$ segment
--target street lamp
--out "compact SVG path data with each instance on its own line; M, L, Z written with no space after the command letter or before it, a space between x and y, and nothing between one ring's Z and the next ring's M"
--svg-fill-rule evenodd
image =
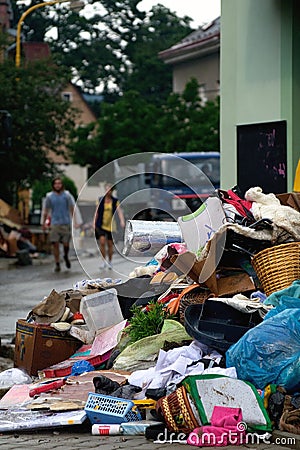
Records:
M56 4L66 2L71 2L71 9L79 11L84 4L82 1L72 0L50 0L52 1L44 2L40 3L32 6L25 11L20 18L17 25L16 46L15 62L15 66L18 67L20 66L21 56L21 28L24 21L28 14L37 9L42 7Z

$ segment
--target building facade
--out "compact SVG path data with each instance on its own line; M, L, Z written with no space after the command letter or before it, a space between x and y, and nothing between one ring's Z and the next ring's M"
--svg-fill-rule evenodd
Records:
M159 53L159 56L164 62L172 67L173 79L173 92L182 93L186 85L192 78L196 78L199 83L201 96L204 101L213 99L219 94L220 64L220 18L216 18L215 20L203 26L186 37L178 43L167 49Z
M270 188L280 186L288 191L292 191L295 171L300 154L300 129L299 125L300 109L299 99L300 87L300 4L295 0L222 0L221 5L221 105L221 185L226 190L241 181L247 165L247 171L254 183L257 179L255 169L260 170L259 165L251 164L259 159L258 150L265 146L267 151L260 164L265 164L266 158L272 158L272 164L267 164L272 173ZM247 148L247 156L243 149Z

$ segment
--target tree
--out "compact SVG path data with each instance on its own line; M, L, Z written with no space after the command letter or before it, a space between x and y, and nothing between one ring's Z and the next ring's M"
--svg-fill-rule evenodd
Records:
M39 41L48 40L52 53L59 63L72 69L73 83L81 85L84 91L91 93L100 89L107 99L116 100L118 95L124 91L134 89L142 93L145 98L151 98L158 103L170 93L172 88L170 71L158 57L157 53L175 43L191 31L190 25L191 19L187 17L180 19L166 8L161 5L155 7L147 14L140 11L137 7L141 0L121 0L117 2L111 0L91 1L96 11L87 17L83 14L79 14L63 4L38 9L27 16L22 28L26 40ZM22 12L29 7L22 5L18 6L14 5L16 24ZM57 30L57 36L49 35L50 30ZM31 0L30 6L40 1ZM56 14L52 14L55 10L60 11Z
M145 100L139 93L132 91L125 93L123 97L113 105L105 103L102 106L102 114L94 128L83 128L74 131L74 139L71 146L71 154L75 163L83 165L89 164L93 169L93 173L103 165L117 158L135 153L155 152L200 151L219 150L219 100L203 105L199 94L199 83L195 80L191 80L187 85L183 94L170 94L165 104L159 107Z
M72 142L70 146L71 155L74 162L83 165L90 165L93 173L103 165L117 158L135 153L157 151L158 147L157 121L159 120L160 110L154 105L144 100L138 92L131 91L124 94L122 98L114 104L104 103L102 106L102 114L94 128L88 127L83 127L77 130L74 130Z
M51 179L46 177L41 180L37 180L33 182L32 187L32 194L31 198L33 209L37 208L38 209L42 209L42 200L46 195L46 194L52 190ZM69 178L65 176L61 176L62 180L64 184L66 190L67 190L73 195L76 200L77 197L77 189L75 183Z
M32 204L32 208L33 210L38 209L42 210L42 201L43 197L45 197L47 193L48 192L52 190L50 177L49 179L45 177L43 180L35 180L32 185L31 187L32 191L31 200Z
M131 62L131 69L127 72L123 90L125 91L135 89L146 99L153 103L160 105L164 102L172 91L172 72L169 67L158 57L159 52L175 44L192 31L190 25L191 19L187 17L181 18L162 5L158 5L153 7L136 32L136 40L129 40L126 50L128 57Z
M159 132L162 137L162 146L167 152L202 151L214 150L218 151L220 146L219 139L219 100L217 97L215 101L210 101L203 105L199 94L200 86L196 79L192 79L187 84L183 93L181 94L172 93L163 107L163 114L159 124Z
M47 61L31 63L25 67L15 68L9 60L1 65L0 78L0 94L2 107L12 115L12 129L13 133L11 149L0 156L2 172L0 180L1 196L10 203L14 201L14 196L17 188L31 185L34 180L40 180L46 176L50 176L57 171L50 157L50 152L57 154L64 154L66 142L70 132L74 127L76 111L65 101L61 97L61 91L66 85L69 78L69 73Z
M199 93L199 86L196 80L191 80L182 95L172 94L171 71L158 57L159 51L171 46L191 32L190 23L191 19L187 17L179 18L169 10L161 5L154 6L148 15L138 10L139 0L121 0L117 2L110 0L95 1L91 0L90 5L95 6L95 12L88 18L73 12L63 5L56 5L60 14L50 14L50 8L43 8L28 17L23 27L26 39L43 40L49 29L54 27L57 31L57 37L48 38L52 49L60 65L69 67L76 82L80 82L84 91L91 93L101 87L105 100L101 105L100 117L97 123L74 130L70 144L71 155L76 163L90 166L93 172L106 163L116 158L137 152L162 151L168 152L219 149L219 102L209 102L203 107ZM31 0L32 5L40 0ZM23 11L19 8L18 15Z

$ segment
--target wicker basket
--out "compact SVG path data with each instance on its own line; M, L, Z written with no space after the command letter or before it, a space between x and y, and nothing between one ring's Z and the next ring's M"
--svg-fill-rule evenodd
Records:
M300 243L292 242L291 243L283 244L268 248L265 249L256 254L252 259L252 264L263 289L267 296L282 289L289 287L294 281L300 278Z
M188 395L184 386L182 386L172 393L158 400L157 403L156 408L159 414L162 415L169 431L176 432L190 433L199 426L200 420L196 418L194 411L197 411L191 406L191 401L188 397Z
M184 289L179 296L180 301L179 306L179 320L181 324L184 324L184 316L185 310L189 305L194 304L200 304L204 303L207 298L211 295L211 291L208 289L201 286L197 284L196 285L192 285Z

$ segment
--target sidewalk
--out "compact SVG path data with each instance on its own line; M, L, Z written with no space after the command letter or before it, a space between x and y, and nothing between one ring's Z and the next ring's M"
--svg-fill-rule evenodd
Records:
M17 264L18 260L17 258L9 258L1 257L0 260L0 270L10 270L15 269L19 267L23 267ZM53 261L53 256L49 254L41 254L36 258L32 258L32 266L38 266L46 264L54 262Z
M55 450L62 449L66 450L95 449L107 450L118 449L162 450L177 450L185 448L188 449L199 448L190 445L186 446L182 443L165 443L162 441L158 443L148 440L143 436L92 436L90 431L83 431L79 428L75 428L68 430L64 429L35 432L15 432L11 434L3 434L0 438L0 447L6 450L11 450L28 448L32 449ZM300 449L300 441L299 436L289 433L277 432L273 434L273 443L250 444L239 446L231 446L223 447L227 450L235 450L238 448L258 450L267 450L271 448L275 450L290 449ZM212 449L221 447L209 447Z
M70 259L74 261L82 258L84 259L94 257L99 257L100 253L97 247L96 241L91 237L86 237L81 239L79 244L75 239L76 251L74 247L74 243L71 239L70 246ZM19 258L15 257L0 257L0 270L9 270L19 268L23 266L17 264ZM53 264L53 256L52 252L46 253L40 252L37 258L32 258L32 266L39 266L47 264ZM117 244L118 248L114 252L114 258L121 256L122 243L118 242ZM60 249L61 253L63 251Z

